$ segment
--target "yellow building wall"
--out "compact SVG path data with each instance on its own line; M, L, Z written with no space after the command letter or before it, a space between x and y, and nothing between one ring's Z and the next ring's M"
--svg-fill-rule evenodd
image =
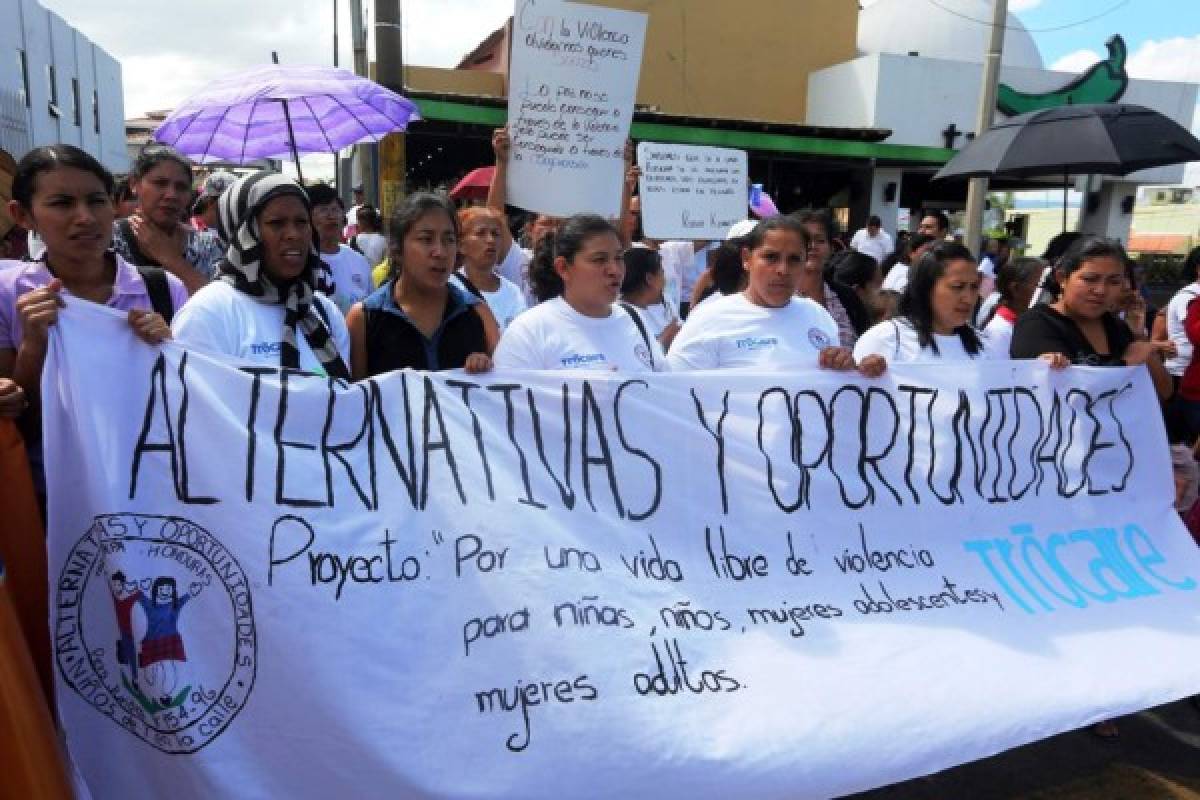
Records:
M858 0L583 0L588 3L650 14L637 102L666 114L803 124L809 73L857 57ZM414 89L503 96L503 77L485 71L443 70L416 67L406 69L406 84ZM507 39L496 44L507 48Z
M809 73L857 57L858 0L584 0L593 4L650 14L638 96L639 104L657 107L663 113L803 124Z

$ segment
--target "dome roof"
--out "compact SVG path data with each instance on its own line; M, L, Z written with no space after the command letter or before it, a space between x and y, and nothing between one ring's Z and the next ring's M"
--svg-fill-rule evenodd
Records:
M982 63L988 46L993 5L987 0L879 0L860 12L858 31L858 48L861 54L893 53L903 55L913 51L923 57ZM1007 17L1002 59L1003 66L1045 69L1042 58L1034 39L1011 12Z

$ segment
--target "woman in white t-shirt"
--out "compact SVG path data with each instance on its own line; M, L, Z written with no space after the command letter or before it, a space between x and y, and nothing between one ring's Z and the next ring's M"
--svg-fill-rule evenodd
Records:
M932 247L911 269L908 283L900 299L897 317L878 323L860 337L854 349L855 357L860 359L877 354L887 359L890 363L1005 358L1006 354L996 351L970 323L979 294L980 278L974 257L964 246L951 242L940 242Z
M995 284L999 297L990 317L983 322L983 335L988 341L990 349L994 349L1000 358L1007 357L1016 321L1020 315L1029 309L1031 301L1046 265L1041 259L1034 257L1023 257L1009 260L996 271Z
M489 208L476 206L461 209L458 213L460 235L458 249L461 265L451 280L460 287L483 300L491 309L501 332L527 307L521 288L497 272L497 254L505 223L497 213Z
M315 273L322 265L313 243L311 213L307 195L298 183L273 172L262 171L240 179L219 198L219 229L222 239L230 243L224 259L218 264L218 278L196 293L173 319L175 339L218 354L349 380L349 338L343 317L332 302L314 290Z
M615 228L606 219L590 213L570 217L556 234L545 237L539 245L530 269L531 286L539 303L517 317L503 334L493 359L497 368L542 370L577 369L600 371L647 372L664 369L664 360L660 346L650 334L636 312L631 313L616 303L624 275L623 246Z
M878 356L867 357L859 366L849 350L838 345L838 326L828 311L815 301L795 295L797 278L806 267L810 240L803 224L795 218L780 216L763 221L746 237L742 252L742 264L748 278L745 290L706 303L692 311L672 346L667 360L672 371L746 367L760 368L817 366L837 370L858 369L871 378L886 370L886 360Z
M680 326L673 304L668 301L664 294L666 278L660 252L641 246L635 246L626 250L624 256L625 274L621 288L621 302L636 309L651 335L655 337L664 350L668 349Z

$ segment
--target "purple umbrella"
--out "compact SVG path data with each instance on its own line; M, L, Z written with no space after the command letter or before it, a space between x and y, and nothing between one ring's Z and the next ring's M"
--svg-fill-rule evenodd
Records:
M199 161L228 161L241 164L260 159L293 156L299 174L299 153L336 152L367 139L377 141L387 134L404 130L411 119L421 119L415 104L395 92L345 69L312 66L266 65L220 79L185 100L155 131L154 138Z

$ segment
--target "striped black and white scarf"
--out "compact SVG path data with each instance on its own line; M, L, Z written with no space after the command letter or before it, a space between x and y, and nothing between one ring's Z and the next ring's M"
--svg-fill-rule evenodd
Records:
M270 199L289 194L296 196L309 208L307 195L298 183L277 173L261 171L239 179L220 196L218 204L218 229L228 248L218 268L220 279L262 303L284 305L285 313L281 366L299 368L298 329L329 376L349 380L349 372L317 307L314 292L320 276L328 271L311 244L305 270L298 278L281 285L275 283L262 265L263 249L257 218Z

